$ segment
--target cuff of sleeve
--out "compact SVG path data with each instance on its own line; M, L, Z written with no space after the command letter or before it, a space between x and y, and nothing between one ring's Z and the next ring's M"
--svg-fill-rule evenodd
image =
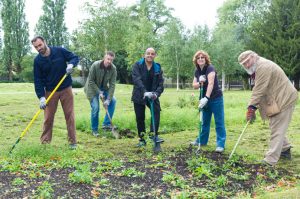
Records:
M253 105L249 105L248 108L250 108L254 110L257 110L257 107Z

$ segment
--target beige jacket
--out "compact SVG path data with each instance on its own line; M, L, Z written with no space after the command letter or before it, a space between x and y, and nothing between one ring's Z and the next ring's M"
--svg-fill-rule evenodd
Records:
M273 62L262 57L258 57L255 74L255 85L253 89L251 98L249 104L250 105L258 106L262 118L266 119L275 115L285 109L295 104L298 98L298 93L284 72L278 65Z

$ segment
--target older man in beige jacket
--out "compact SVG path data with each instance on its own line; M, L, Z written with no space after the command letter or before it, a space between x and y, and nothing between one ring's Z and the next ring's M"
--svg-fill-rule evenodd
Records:
M281 157L291 158L290 150L291 146L286 136L287 129L292 117L293 111L298 98L298 93L282 69L277 64L258 55L254 52L249 50L240 54L238 58L239 63L242 65L249 75L253 75L255 72L255 84L252 91L252 95L249 104L247 114L247 121L253 122L255 118L255 110L258 108L263 119L269 119L269 124L271 132L270 143L269 149L264 158L263 162L269 165L275 165Z

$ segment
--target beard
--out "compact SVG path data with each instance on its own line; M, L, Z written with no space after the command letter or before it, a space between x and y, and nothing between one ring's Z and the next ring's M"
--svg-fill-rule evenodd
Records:
M244 68L249 75L251 75L255 73L256 69L256 63L255 63L250 67L248 69Z

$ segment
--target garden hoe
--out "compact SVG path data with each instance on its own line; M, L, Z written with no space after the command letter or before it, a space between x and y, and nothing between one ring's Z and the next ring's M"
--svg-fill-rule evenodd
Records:
M234 153L236 149L238 144L239 144L240 140L246 129L250 122L250 119L246 124L244 128L237 141L229 157L230 160L231 158Z
M105 106L103 105L104 108L109 119L112 129L111 131L113 136L117 139L121 138L120 137L119 133L115 130L115 127L112 122L112 119L108 111L108 110L107 106ZM102 98L101 99L101 100L104 104L104 99Z
M39 109L34 116L27 126L21 134L20 136L15 143L11 149L9 153L11 154L13 150L20 141L25 135L28 130L36 119L40 113L41 113L42 109ZM56 91L65 79L67 76L67 74L65 74L54 89L46 100L46 104L48 103Z
M161 151L160 141L158 139L158 135L156 131L155 125L154 110L154 106L153 108L154 101L153 99L149 99L150 106L151 116L152 122L151 120L153 131L155 134L153 138L154 145L153 150L156 154L157 153Z
M203 115L202 110L203 109L199 108L199 116L200 114L199 118L200 116L199 129L199 134L197 140L198 138L198 147L196 151L197 156L200 152L200 136L202 129L202 117ZM203 82L201 82L200 87L200 99L202 99L203 95Z

